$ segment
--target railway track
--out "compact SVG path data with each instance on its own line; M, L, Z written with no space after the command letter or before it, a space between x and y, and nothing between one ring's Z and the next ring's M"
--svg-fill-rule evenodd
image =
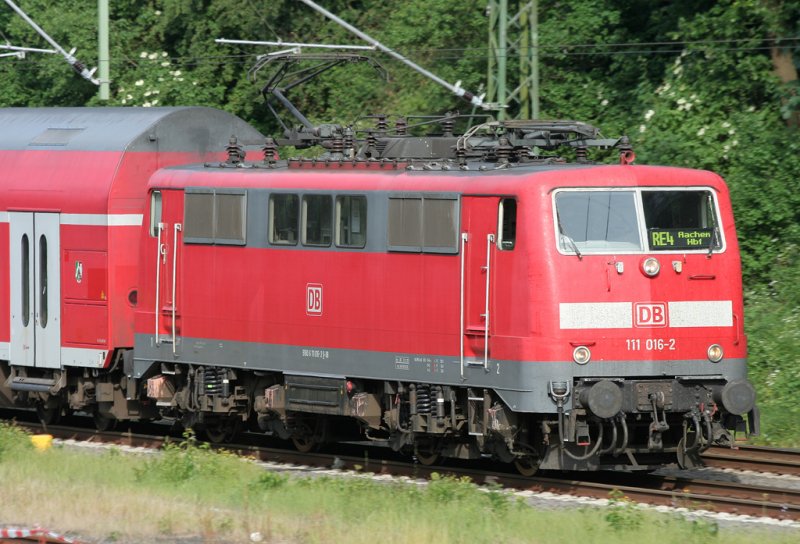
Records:
M736 449L713 447L701 455L705 466L715 468L723 468L793 475L800 475L800 450L772 448L753 446L740 446Z
M333 467L345 470L427 479L435 472L468 477L478 485L498 484L508 489L603 499L608 499L613 492L622 493L628 500L653 505L661 505L795 521L800 521L800 491L781 487L761 486L693 477L660 476L653 474L625 473L581 473L573 477L534 476L530 478L483 468L451 466L426 466L410 462L386 458L382 451L366 450L360 455L336 453L303 453L276 447L267 447L243 442L224 446L226 450L264 462L286 464L286 470L306 470L312 472ZM129 432L100 432L80 427L50 426L47 431L60 439L150 448L162 447L166 439L163 435L145 434ZM779 450L770 458L768 448L743 448L733 451L742 464L747 463L748 470L774 471L783 466L774 462L779 455L791 466L792 450ZM42 432L41 425L29 423L19 423L33 432ZM724 455L711 452L713 459L723 462ZM770 460L759 465L756 457ZM759 452L747 460L751 451ZM795 460L800 453L793 451Z

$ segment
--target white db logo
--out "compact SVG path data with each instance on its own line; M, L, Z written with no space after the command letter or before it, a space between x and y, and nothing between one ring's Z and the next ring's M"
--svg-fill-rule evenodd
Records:
M307 293L306 298L307 304L306 311L307 315L313 315L315 316L322 315L323 305L323 286L320 284L307 284Z
M634 303L634 322L636 327L667 327L667 311L665 303Z

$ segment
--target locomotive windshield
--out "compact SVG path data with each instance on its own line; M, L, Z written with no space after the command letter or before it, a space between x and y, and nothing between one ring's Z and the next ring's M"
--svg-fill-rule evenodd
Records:
M634 253L644 251L708 251L719 250L722 246L716 203L711 190L673 189L637 189L605 190L582 189L578 190L560 190L555 194L556 222L559 250L563 253L580 255L584 253Z

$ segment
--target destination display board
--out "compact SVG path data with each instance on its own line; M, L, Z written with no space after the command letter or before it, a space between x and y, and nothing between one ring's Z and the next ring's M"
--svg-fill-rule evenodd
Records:
M654 251L677 250L697 250L708 249L714 242L714 235L713 228L660 229L656 228L648 229L648 236L650 249Z

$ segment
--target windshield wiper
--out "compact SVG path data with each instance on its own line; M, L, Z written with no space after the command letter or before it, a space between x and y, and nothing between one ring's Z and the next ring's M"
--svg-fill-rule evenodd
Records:
M560 235L567 240L571 248L575 253L580 260L582 260L582 255L573 239L565 233L563 226L560 219L560 216L557 210L557 221Z
M719 229L716 220L716 216L712 198L710 192L707 196L707 201L708 211L710 215L711 219L712 227L712 237L709 246L707 257L710 259L713 253L715 246L719 241Z

